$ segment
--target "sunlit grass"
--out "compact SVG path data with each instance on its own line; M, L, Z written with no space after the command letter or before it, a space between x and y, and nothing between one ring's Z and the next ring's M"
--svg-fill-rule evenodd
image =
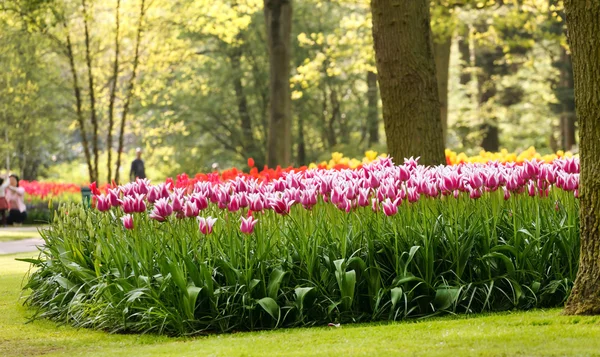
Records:
M4 230L0 229L0 242L3 242L15 240L19 240L31 238L39 237L39 233L34 231L25 231L27 232L22 231L8 230Z
M23 254L0 256L0 356L42 355L47 356L173 356L192 355L237 356L317 356L330 355L353 356L389 356L402 354L440 356L454 355L458 356L469 355L487 356L508 355L546 356L551 355L570 355L587 356L598 355L600 348L600 317L563 317L558 309L523 312L439 318L387 324L344 325L339 328L331 327L305 328L183 338L171 338L152 335L112 335L102 332L57 325L47 320L39 320L26 324L30 312L19 304L20 287L29 264L13 260L17 258L32 258L34 253Z

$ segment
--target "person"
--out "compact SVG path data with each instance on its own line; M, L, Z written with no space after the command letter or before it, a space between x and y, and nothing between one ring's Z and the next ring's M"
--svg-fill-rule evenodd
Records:
M5 227L7 224L6 218L6 214L9 209L8 201L6 198L6 189L10 183L7 173L4 177L0 176L0 215L1 219L0 221L0 225Z
M144 161L141 159L142 155L142 151L140 147L136 148L136 159L132 162L130 172L130 181L135 181L136 178L145 179L146 177L145 172Z
M24 200L25 192L23 188L19 186L19 177L14 174L9 176L10 183L6 190L6 198L8 202L9 206L9 214L6 222L10 225L21 225L25 220L27 216L26 207Z

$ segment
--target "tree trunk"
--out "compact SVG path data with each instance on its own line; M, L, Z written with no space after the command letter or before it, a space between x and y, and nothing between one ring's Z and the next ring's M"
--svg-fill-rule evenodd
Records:
M116 96L116 92L118 80L119 64L119 41L120 19L120 0L117 0L116 11L116 20L115 43L115 56L113 66L112 84L109 99L108 127L107 132L107 183L110 183L112 179L112 151L113 137L112 133L114 125L114 107Z
M332 89L330 93L331 112L331 116L328 122L328 127L327 134L329 145L330 147L334 147L337 143L337 136L335 130L335 125L336 121L339 121L340 117L340 105L339 101L337 97L337 93L335 89Z
M81 136L86 162L88 169L88 174L90 182L94 182L97 181L93 167L86 130L85 120L83 116L81 92L81 89L79 85L79 79L74 60L74 54L68 27L65 21L63 24L67 33L66 38L67 56L68 56L71 73L73 80L73 86L76 103L76 118Z
M367 97L368 105L367 124L368 144L368 148L371 149L375 145L379 143L379 117L378 102L377 73L368 70L367 77L367 84L368 88Z
M254 159L256 167L260 167L264 166L264 160L257 147L254 135L252 122L248 107L247 97L245 96L242 80L242 71L241 66L242 48L235 46L230 54L230 59L234 78L233 79L233 84L235 93L242 132L242 142L246 156Z
M580 188L580 236L581 242L579 268L576 280L565 309L565 314L600 314L600 20L600 1L565 0L565 8L569 39L572 55L576 111L580 129L580 155L581 165Z
M448 102L448 87L449 71L452 36L447 36L441 43L434 42L434 50L436 69L439 103L440 101L440 116L442 127L444 142L445 143L447 134Z
M298 135L297 158L297 164L300 165L305 165L306 163L306 146L304 132L304 120L301 114L298 119Z
M120 170L121 164L121 159L124 146L124 138L126 122L127 117L130 105L134 90L135 81L137 73L137 68L139 64L139 59L140 55L139 52L143 27L143 21L146 10L145 5L145 0L141 0L140 11L138 22L134 55L132 73L127 88L126 95L121 115L121 120L119 134L119 142L117 154L117 159L114 182L119 183Z
M373 36L380 91L383 105L383 115L388 148L388 152L398 163L409 156L420 157L420 163L428 166L445 163L444 144L440 115L440 109L438 96L429 9L429 0L371 0L371 7L373 22Z
M478 70L477 80L479 109L480 115L484 121L480 128L483 136L481 143L481 147L485 150L495 152L499 151L499 139L498 120L487 105L488 101L495 97L497 93L497 89L493 77L497 73L496 61L504 55L501 47L493 47L491 48L480 45L475 46L475 65ZM487 31L487 25L480 25L478 29L480 33Z
M290 70L292 0L264 0L264 9L267 31L269 52L270 72L270 115L268 141L267 156L268 165L272 167L279 165L289 165L291 161L291 104L289 78Z
M575 105L573 95L573 89L574 85L573 80L573 70L570 56L564 48L561 48L561 55L559 67L559 84L557 90L558 91L557 96L561 106L560 123L561 121L561 138L562 148L565 150L571 150L575 144L576 137L575 132L575 121L576 117L575 112Z
M94 171L96 180L95 181L99 179L98 174L98 161L99 157L98 138L98 123L96 107L94 79L92 71L92 63L90 47L91 46L89 33L88 20L87 5L85 0L82 0L83 17L85 40L85 46L86 62L88 73L88 81L90 104L90 118L92 126L92 137L93 159Z

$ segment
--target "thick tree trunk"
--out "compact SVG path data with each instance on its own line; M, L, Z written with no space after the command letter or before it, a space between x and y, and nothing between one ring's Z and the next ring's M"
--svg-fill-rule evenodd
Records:
M119 183L120 170L121 164L121 159L124 146L124 140L126 121L134 90L136 75L137 77L137 70L139 63L141 38L143 31L143 22L146 10L145 5L145 0L141 0L140 11L136 36L135 49L134 53L132 73L128 83L125 100L121 114L121 120L119 134L119 141L118 145L117 158L114 182Z
M115 102L119 68L119 52L120 48L119 43L120 19L120 4L121 0L117 0L116 11L115 49L115 56L113 64L113 68L112 83L109 98L108 128L107 131L107 183L110 183L112 179L112 153L113 135L112 135L114 124L114 108Z
M291 104L289 78L290 68L292 0L264 0L264 9L267 31L270 66L270 114L267 155L268 166L274 167L278 165L289 165L291 161Z
M452 36L447 36L441 43L434 42L434 50L436 69L439 103L440 101L440 115L442 126L444 142L445 143L447 134L448 102L448 87L449 71Z
M445 162L444 145L437 88L429 8L429 0L371 0L373 24L373 35L378 78L383 107L383 115L388 148L388 152L398 163L408 156L420 157L420 163L427 165L441 164Z
M600 314L600 20L600 2L591 0L565 0L565 8L568 30L568 37L571 47L574 77L576 111L580 129L580 155L581 165L580 188L580 235L581 243L579 268L576 280L565 310L565 314Z
M379 119L378 100L377 75L375 72L369 71L367 74L367 84L368 88L367 97L368 106L367 123L368 144L368 148L371 149L375 145L379 143Z

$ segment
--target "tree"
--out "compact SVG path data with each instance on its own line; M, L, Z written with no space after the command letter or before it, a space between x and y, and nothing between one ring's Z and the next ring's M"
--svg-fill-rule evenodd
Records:
M581 165L580 188L580 235L581 243L579 268L573 289L567 302L565 314L600 314L600 148L600 21L600 1L565 0L565 10L573 65L576 113L580 129L580 159Z
M427 165L441 164L445 162L443 137L435 67L429 9L429 2L425 0L404 1L382 0L372 0L371 5L373 24L373 33L376 63L380 90L383 106L383 116L389 154L398 161L410 156L421 157L420 163Z
M290 62L291 40L292 0L264 0L264 9L268 41L270 65L270 103L267 160L268 165L272 167L279 165L289 165L291 161L291 108L290 85Z

